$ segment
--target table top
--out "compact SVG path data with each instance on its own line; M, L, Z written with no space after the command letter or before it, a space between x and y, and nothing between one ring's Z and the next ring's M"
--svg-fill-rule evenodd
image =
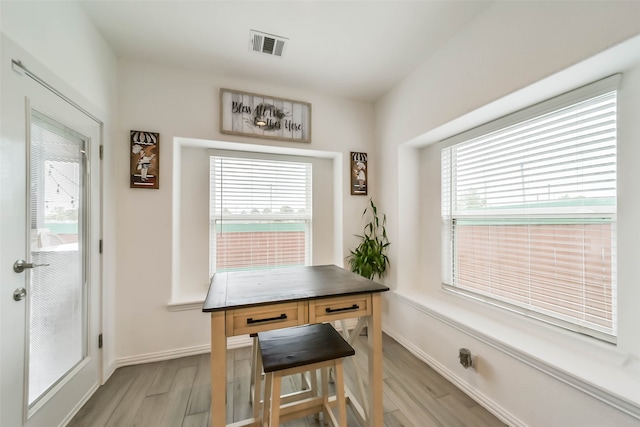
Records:
M208 293L203 306L203 312L211 312L224 310L232 308L239 308L269 304L277 302L289 302L338 296L387 291L390 289L381 284L334 265L313 266L253 271L218 273L214 274Z

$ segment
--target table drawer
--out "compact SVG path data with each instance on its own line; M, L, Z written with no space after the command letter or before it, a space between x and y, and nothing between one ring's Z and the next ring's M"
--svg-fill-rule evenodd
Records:
M251 307L231 310L227 310L226 317L226 335L229 336L248 334L275 329L301 325L308 323L308 304L305 300L300 302L295 302Z
M371 294L359 294L347 296L326 298L313 300L309 302L309 323L314 323L327 322L336 320L366 316L371 314Z

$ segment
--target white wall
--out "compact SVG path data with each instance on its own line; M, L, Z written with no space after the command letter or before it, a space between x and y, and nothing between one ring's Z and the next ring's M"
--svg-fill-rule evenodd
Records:
M210 342L209 316L201 312L201 305L182 311L169 311L167 305L176 298L172 281L188 280L196 282L184 283L188 288L198 290L202 299L208 284L208 266L206 250L208 243L207 207L208 199L208 162L197 159L197 155L207 156L205 146L224 146L220 141L281 149L306 150L333 158L340 165L343 184L348 187L348 163L349 151L371 152L374 136L372 127L373 107L369 104L347 101L312 93L235 79L123 60L119 65L119 124L116 136L118 141L116 158L128 159L130 129L160 132L160 190L128 189L128 162L122 160L115 165L115 183L118 203L117 262L116 352L120 364L133 363L207 350ZM311 144L283 142L225 135L219 133L219 91L221 87L311 102L313 110ZM360 216L369 198L350 196L347 187L333 206L343 211L335 227L344 228L339 254L327 255L326 247L318 254L320 262L342 259L354 242L352 235L360 231ZM191 262L188 273L181 272L180 253L190 248L201 252L191 254L200 262ZM200 176L200 180L190 187L178 181L174 191L172 180L185 174L186 168L190 177ZM195 139L200 148L185 147L176 151L174 138L187 141ZM334 214L326 205L317 218L334 223ZM183 227L175 238L182 240L174 250L172 227ZM369 165L376 165L376 157L372 154ZM176 217L187 216L194 221ZM173 156L182 157L176 163ZM198 298L188 295L192 301Z
M114 236L114 214L116 207L111 171L113 159L109 154L112 141L113 118L116 105L116 56L76 3L67 2L47 2L1 1L0 6L0 27L3 33L27 53L38 60L39 64L24 62L25 66L39 71L40 76L104 123L104 142L107 153L103 161L103 192L105 203L103 211L103 234ZM115 305L114 292L115 264L115 237L110 239L112 246L106 246L103 255L103 311L102 330L105 338L103 352L104 363L103 377L110 375L114 368L115 356L113 313Z
M386 295L384 322L386 331L512 425L549 426L605 425L625 426L640 425L640 339L638 335L640 291L634 284L639 272L636 264L640 203L634 191L640 157L637 141L640 135L638 116L640 39L633 39L628 46L616 44L640 33L640 2L498 2L376 104L376 154L387 161L380 165L381 208L387 212L392 245L392 273L386 282L395 291ZM620 93L619 150L619 338L617 347L535 323L443 291L440 284L441 225L440 212L440 145L429 144L536 102L618 71L625 73ZM477 357L477 370L464 370L456 358L460 347L468 347Z
M2 18L2 31L75 90L83 95L90 104L105 112L111 112L115 101L116 82L115 77L116 58L111 49L78 5L72 2L56 1L3 1L1 3Z

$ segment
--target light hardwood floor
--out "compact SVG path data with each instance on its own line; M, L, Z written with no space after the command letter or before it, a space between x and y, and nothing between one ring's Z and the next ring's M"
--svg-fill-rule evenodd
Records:
M209 353L172 360L119 368L81 409L67 426L71 427L203 427L209 425L210 383ZM383 343L384 389L384 416L385 426L396 427L404 426L427 427L492 427L505 425L499 420L413 355L392 339L385 335ZM252 410L249 401L250 347L227 351L227 423L250 417ZM286 427L315 427L321 425L312 417L285 423ZM350 361L345 364L346 385L355 390L353 369ZM361 365L366 373L366 356L356 354L355 361ZM284 389L295 389L298 385L296 379L291 377ZM347 424L354 426L359 425L351 413Z

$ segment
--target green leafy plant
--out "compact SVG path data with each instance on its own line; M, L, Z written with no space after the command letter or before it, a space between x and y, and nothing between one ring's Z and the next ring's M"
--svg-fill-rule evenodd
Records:
M364 211L362 217L366 217L370 220L365 224L362 235L355 235L361 239L360 244L354 249L350 250L350 254L347 258L351 271L370 279L375 277L382 278L386 273L388 266L390 265L387 253L390 243L387 236L386 229L386 215L379 216L377 208L372 199L370 199L370 205Z

